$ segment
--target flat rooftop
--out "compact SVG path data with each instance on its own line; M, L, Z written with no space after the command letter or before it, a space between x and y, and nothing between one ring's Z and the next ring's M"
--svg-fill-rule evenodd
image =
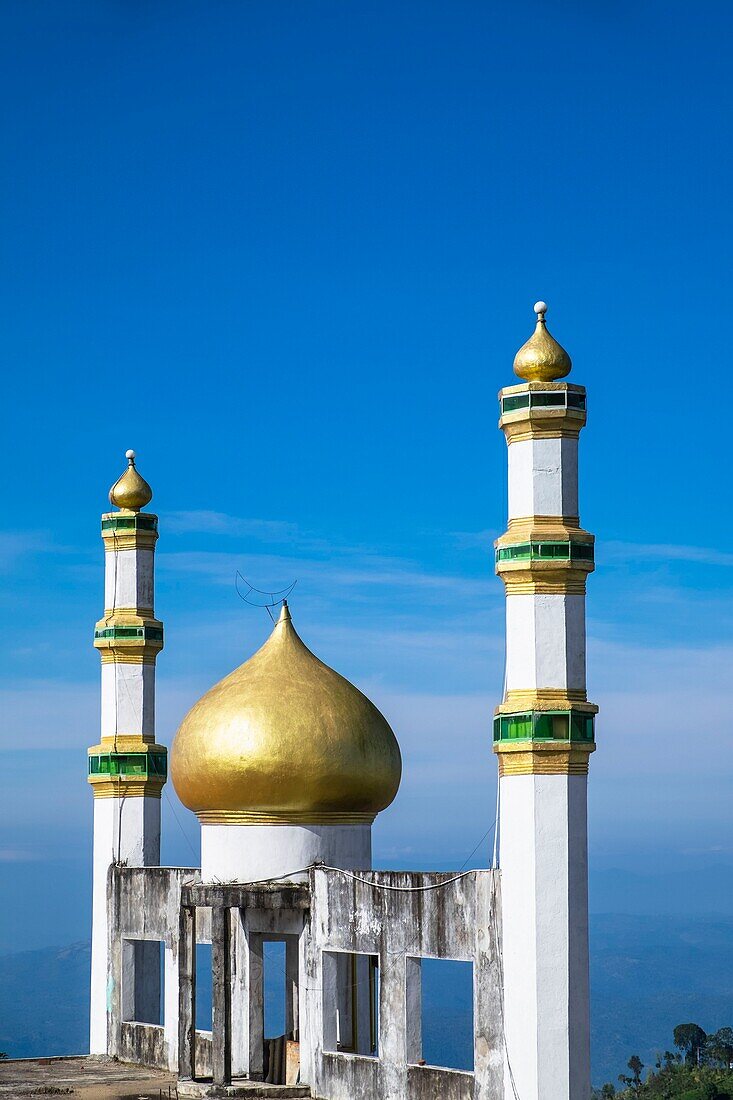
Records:
M180 1089L176 1076L159 1070L109 1059L79 1056L0 1061L0 1100L17 1100L21 1098L72 1095L78 1100L170 1100L206 1096L212 1086L203 1082L188 1083ZM253 1082L235 1081L232 1087L219 1093L228 1096L284 1098L310 1096L310 1090L303 1086L279 1086Z
M84 1057L0 1060L0 1100L8 1100L22 1097L72 1095L81 1100L135 1100L142 1096L157 1100L162 1096L167 1100L169 1093L175 1098L176 1077L159 1070L119 1062L114 1060Z

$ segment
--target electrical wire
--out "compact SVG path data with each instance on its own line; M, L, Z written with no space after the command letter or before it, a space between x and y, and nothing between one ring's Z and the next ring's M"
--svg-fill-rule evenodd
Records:
M162 791L170 808L176 822L195 860L199 858L190 839L183 828L174 805L167 792L163 784Z

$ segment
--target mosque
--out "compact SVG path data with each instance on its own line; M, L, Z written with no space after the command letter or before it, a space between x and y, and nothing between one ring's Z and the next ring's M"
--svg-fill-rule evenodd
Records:
M495 543L495 565L506 591L506 667L504 695L494 714L493 743L499 766L498 857L491 869L436 873L372 870L371 824L398 794L402 766L397 737L373 702L307 648L284 602L269 639L256 653L207 692L188 712L170 748L170 777L181 801L201 822L201 867L160 867L161 794L169 773L167 748L155 741L155 663L164 643L163 623L154 616L154 560L159 517L145 510L153 495L128 451L128 467L109 492L113 510L101 516L105 559L105 610L93 637L101 658L101 737L88 752L88 779L94 795L93 908L90 1053L166 1069L177 1075L179 1096L309 1096L337 1100L588 1100L590 1092L586 780L597 708L586 699L585 580L594 567L594 537L579 526L578 439L586 420L586 390L565 380L572 361L546 328L545 303L536 303L536 330L513 360L518 383L499 392L499 424L508 444L508 528ZM473 1070L456 1070L428 1064L423 1056L421 966L425 958L470 962L473 975ZM284 945L285 1029L277 1039L264 1037L263 946L271 940ZM196 1028L196 985L208 980L213 988L211 1030ZM211 944L211 975L196 974L197 944ZM495 810L487 797L487 828Z

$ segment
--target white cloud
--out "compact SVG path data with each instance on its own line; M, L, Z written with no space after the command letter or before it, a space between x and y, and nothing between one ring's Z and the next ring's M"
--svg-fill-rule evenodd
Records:
M246 537L268 542L272 541L279 542L293 539L297 533L297 525L286 521L236 517L228 514L214 511L199 510L170 512L165 515L165 529L176 534L197 534L220 535L239 538Z
M659 543L660 544L642 544L620 541L601 541L599 554L607 561L637 562L642 560L660 562L680 562L728 567L733 566L733 553L710 547Z
M354 589L371 590L381 588L445 596L455 600L484 599L498 599L502 596L493 579L479 579L424 570L405 559L363 555L355 558L346 566L338 562L286 555L244 553L240 555L216 551L185 551L181 552L162 552L159 556L159 569L172 574L202 575L217 584L234 586L238 572L258 588L273 591L283 589L294 580L299 581L301 593L306 581L310 592L330 592L335 599Z
M16 848L0 847L0 863L13 863L42 862L45 857L43 852L29 848Z
M32 554L47 552L61 552L64 548L59 547L54 544L50 533L38 530L26 530L22 531L8 531L0 532L0 573L14 570L22 559Z

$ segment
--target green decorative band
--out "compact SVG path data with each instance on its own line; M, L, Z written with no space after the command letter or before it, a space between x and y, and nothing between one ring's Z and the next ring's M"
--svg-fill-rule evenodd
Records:
M528 408L560 408L584 413L586 409L586 394L566 390L542 391L535 391L531 391L502 397L500 403L502 415Z
M513 545L504 545L497 547L495 555L496 564L506 561L546 561L553 560L594 562L594 548L592 543L565 540L523 542Z
M167 775L167 753L158 751L149 753L108 753L89 756L88 761L89 776L113 776L141 778L145 779L155 777L165 779Z
M113 626L96 629L94 635L95 641L107 640L114 641L139 640L149 643L163 642L163 628L144 625L137 626Z
M533 711L511 714L500 714L494 718L494 742L507 741L545 741L594 743L594 716L586 711L571 709L551 711Z
M109 515L102 519L101 528L102 532L111 531L118 531L127 533L138 531L157 531L158 525L158 516L151 514L138 513L134 514L117 514Z

